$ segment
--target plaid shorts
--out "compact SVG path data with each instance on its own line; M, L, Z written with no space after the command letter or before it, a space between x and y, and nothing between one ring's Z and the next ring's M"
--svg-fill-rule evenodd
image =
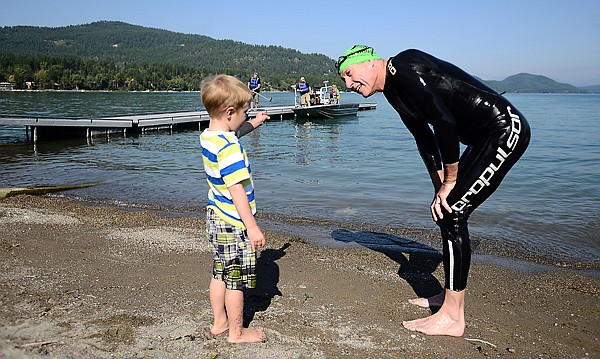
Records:
M221 219L212 208L207 208L206 231L210 241L213 246L213 278L225 282L227 289L240 290L246 288L256 288L256 252L252 250L252 247L246 230L236 227Z

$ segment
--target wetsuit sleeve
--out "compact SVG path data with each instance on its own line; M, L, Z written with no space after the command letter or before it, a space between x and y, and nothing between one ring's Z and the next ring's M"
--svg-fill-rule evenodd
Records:
M445 164L455 163L459 161L460 151L460 145L456 121L453 115L449 113L445 105L441 104L441 106L435 108L435 112L429 115L434 119L432 123L436 139L441 152L442 162ZM440 105L439 96L434 96L431 97L438 97L436 101L434 98L434 105ZM441 117L435 117L439 113Z
M400 114L406 127L410 131L414 138L420 155L427 169L428 173L433 173L442 169L442 162L440 153L435 136L433 132L426 122L416 121L405 115Z
M399 78L402 79L404 91L403 96L409 107L414 110L407 112L412 119L405 122L416 140L419 150L431 174L433 169L430 163L433 159L436 164L435 169L442 169L435 156L441 156L442 162L446 164L458 162L460 153L460 146L456 120L449 110L439 91L440 86L444 87L443 80L435 76L431 76L416 66L398 66ZM428 124L433 127L433 139L431 130Z

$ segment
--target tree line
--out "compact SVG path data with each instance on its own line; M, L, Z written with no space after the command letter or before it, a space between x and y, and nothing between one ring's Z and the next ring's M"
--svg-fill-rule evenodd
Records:
M69 57L24 55L19 55L0 52L0 82L10 82L15 89L56 90L139 91L198 91L202 80L211 74L223 73L235 76L245 83L252 75L252 71L218 68L211 69L173 64L154 64L116 63L104 60L91 60ZM292 85L298 82L300 76L293 74L276 74L261 75L262 87L266 90L288 91ZM308 81L316 86L326 80L341 85L341 81L336 77L313 75L305 75Z

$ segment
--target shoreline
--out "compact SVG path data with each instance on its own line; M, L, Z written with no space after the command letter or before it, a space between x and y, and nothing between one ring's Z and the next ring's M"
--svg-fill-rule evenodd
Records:
M202 235L203 219L187 214L168 216L153 210L141 211L100 204L83 203L63 197L21 195L0 200L0 223L3 235L0 241L1 266L0 281L0 356L20 358L57 357L87 358L130 357L144 358L165 357L235 358L244 357L332 358L461 357L546 357L577 358L600 356L600 343L597 319L600 315L600 280L569 269L553 268L547 271L524 271L478 261L473 262L467 291L466 330L463 338L431 337L403 330L401 321L430 315L430 311L410 305L406 301L416 296L431 295L440 290L443 277L439 254L425 243L404 242L402 251L394 250L394 246L368 247L365 237L356 237L341 248L323 248L307 242L281 225L278 231L265 229L268 247L260 251L258 265L258 288L247 293L245 318L251 327L265 327L268 341L260 344L228 344L223 336L211 337L206 331L212 320L207 290L210 279L210 250ZM403 236L385 234L375 237L377 241L406 241ZM366 233L335 232L336 236Z
M337 230L346 230L358 233L374 233L386 236L396 236L404 241L409 240L426 246L441 253L441 243L438 229L416 227L412 226L386 227L337 221L299 217L292 217L275 213L260 211L257 216L257 220L261 221L260 225L266 229L274 232L291 234L301 237L312 245L325 248L346 248L350 241L339 238L334 238L333 233ZM473 260L509 268L513 266L527 271L536 270L568 269L600 279L600 259L594 261L580 258L561 257L555 254L537 252L532 248L524 248L514 243L508 244L497 239L483 237L476 235L471 235L473 254ZM67 194L58 194L57 196L86 205L110 206L120 209L135 211L152 211L165 216L195 216L200 219L204 218L204 207L200 206L188 207L173 207L162 204L150 204L128 203L106 199L73 197ZM356 245L361 245L359 237ZM350 237L357 237L350 232Z

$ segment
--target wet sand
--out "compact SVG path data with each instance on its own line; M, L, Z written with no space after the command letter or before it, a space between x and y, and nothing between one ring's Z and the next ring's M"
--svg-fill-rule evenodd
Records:
M431 337L403 330L402 321L430 315L430 310L409 305L407 299L439 292L443 278L440 253L435 249L436 235L415 230L388 233L310 223L299 226L269 218L260 218L266 229L267 247L261 251L258 266L258 289L247 292L245 318L250 327L265 327L268 342L256 344L228 344L225 335L213 337L207 333L212 319L208 296L211 265L210 249L204 237L202 214L175 216L153 212L82 203L59 197L21 195L0 200L0 304L0 357L13 358L216 358L500 358L600 358L600 280L584 271L558 266L541 266L488 255L483 247L474 251L481 256L472 265L466 297L466 329L463 338ZM315 245L306 237L325 234L338 245L327 247Z

